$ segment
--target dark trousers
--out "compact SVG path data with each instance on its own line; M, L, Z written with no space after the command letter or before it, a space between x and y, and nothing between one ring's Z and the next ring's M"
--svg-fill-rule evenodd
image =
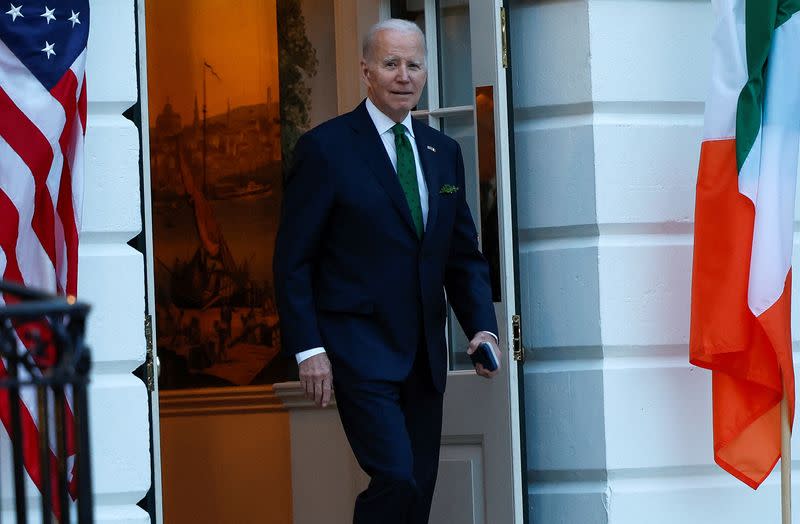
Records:
M441 432L443 395L434 388L425 351L420 349L409 376L402 382L360 381L345 377L338 380L334 369L334 386L337 405L344 429L355 456L362 468L371 478L369 485L355 500L353 524L427 524L437 475Z

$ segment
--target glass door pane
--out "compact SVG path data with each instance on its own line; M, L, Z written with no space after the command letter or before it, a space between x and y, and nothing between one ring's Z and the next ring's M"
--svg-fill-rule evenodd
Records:
M465 185L464 190L476 228L480 224L478 212L479 208L479 191L476 170L476 153L475 130L472 111L468 111L441 118L441 128L444 133L458 142L462 150L465 172ZM452 371L471 370L473 366L465 351L469 343L452 310L448 308L449 369Z
M440 0L437 13L439 76L440 107L472 106L472 79L469 6L468 0Z
M425 0L395 0L391 1L390 16L396 18L411 21L418 25L423 32L426 32L425 13ZM429 96L430 72L429 79L424 88L417 106L415 109L419 111L428 110L431 106L429 102ZM428 61L431 56L435 56L429 52ZM428 65L430 71L430 62Z
M392 2L391 16L413 21L424 31L428 28L427 40L429 48L428 81L417 109L416 117L427 117L429 124L439 129L458 142L462 150L465 172L465 194L473 219L480 235L483 222L482 197L486 192L478 168L478 157L474 110L475 96L472 65L473 61L470 8L470 0L397 0ZM468 340L452 311L448 311L449 370L453 371L472 370L472 365L466 351Z

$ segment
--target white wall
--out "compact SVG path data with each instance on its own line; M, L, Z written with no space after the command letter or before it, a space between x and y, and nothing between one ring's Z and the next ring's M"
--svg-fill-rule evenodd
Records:
M139 180L139 138L135 126L121 114L137 101L135 21L134 0L92 0L87 72L89 113L86 146L85 197L79 263L79 297L93 305L86 330L94 361L90 393L90 426L96 522L121 524L150 522L147 514L135 505L148 490L150 482L149 430L147 396L144 384L130 373L145 360L145 344L143 330L144 306L144 271L142 255L125 244L141 230Z
M709 373L688 366L688 338L694 193L709 62L711 11L709 1L639 0L511 0L511 15L522 300L529 352L525 370L529 511L533 524L665 524L778 522L780 507L776 473L755 493L713 464Z

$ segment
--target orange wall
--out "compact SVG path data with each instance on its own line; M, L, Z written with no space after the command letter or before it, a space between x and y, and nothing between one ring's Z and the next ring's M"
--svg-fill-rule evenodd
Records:
M161 450L164 520L165 524L292 524L292 511L289 416L272 394L271 386L240 388L216 388L212 390L192 390L161 393Z

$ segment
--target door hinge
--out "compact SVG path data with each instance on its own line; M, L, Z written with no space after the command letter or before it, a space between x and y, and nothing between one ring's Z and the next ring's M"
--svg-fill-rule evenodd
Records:
M513 354L514 361L519 362L524 362L525 354L525 349L522 342L521 320L520 315L512 315L512 332Z
M500 7L500 19L501 41L501 59L503 68L508 68L508 45L507 22L507 13L505 7Z
M149 391L154 391L155 387L155 367L153 351L153 339L152 316L146 313L144 321L144 330L146 342L146 386Z

